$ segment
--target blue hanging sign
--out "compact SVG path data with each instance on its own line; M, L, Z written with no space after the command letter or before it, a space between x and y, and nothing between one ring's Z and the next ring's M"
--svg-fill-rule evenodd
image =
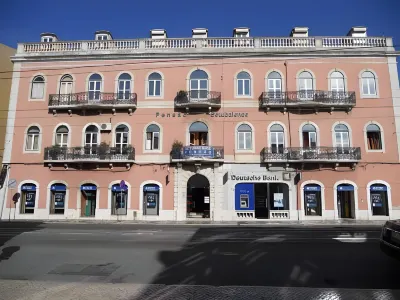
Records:
M387 187L385 186L380 186L372 185L370 188L371 191L387 191Z
M55 184L51 186L51 191L66 191L66 186L63 184Z
M339 185L337 188L338 191L354 191L354 186L350 185L346 186L348 185L344 186L345 185Z
M144 191L149 192L158 192L159 190L159 186L157 185L145 185L143 189Z
M81 185L81 190L84 191L93 191L97 190L97 186L93 185L83 185L82 187Z
M214 148L210 146L187 146L183 148L183 150L184 156L191 157L214 157Z
M21 189L23 191L34 191L36 190L36 186L34 185L28 185L26 184L22 186Z
M304 191L321 191L321 187L319 186L308 186L308 185L304 187Z

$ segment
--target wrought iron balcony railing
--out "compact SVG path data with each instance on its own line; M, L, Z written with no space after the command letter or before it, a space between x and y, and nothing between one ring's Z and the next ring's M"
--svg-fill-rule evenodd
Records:
M197 160L220 159L224 159L224 148L220 146L185 146L182 148L178 148L172 149L171 154L171 160L185 160L192 159Z
M340 107L347 108L355 106L356 100L355 92L344 91L343 92L312 90L308 90L306 91L272 92L263 92L259 99L259 103L260 107L288 107L311 106L311 107L320 106L334 107L336 108Z
M130 107L128 108L136 107L137 103L137 93L127 93L123 92L119 93L88 92L80 92L82 93L60 94L51 94L49 97L49 107L57 108L58 109L63 107L68 108L75 107L88 106L99 107L97 106L106 107Z
M264 162L329 162L337 162L344 161L355 162L361 160L361 152L360 147L325 147L303 148L299 148L291 147L293 148L273 147L265 147L261 152L261 160Z
M179 91L175 99L175 106L180 107L188 107L192 106L197 107L206 107L210 106L219 107L221 106L221 92L210 91L204 90L193 90L189 91Z
M99 145L101 146L83 147L64 147L54 146L45 148L44 161L49 162L117 162L133 162L135 158L135 150L132 146L120 147L106 147Z

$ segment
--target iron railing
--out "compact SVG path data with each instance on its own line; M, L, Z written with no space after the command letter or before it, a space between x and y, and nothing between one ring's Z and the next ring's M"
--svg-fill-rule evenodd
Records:
M132 146L118 147L113 147L103 146L99 146L77 147L64 147L54 146L45 148L44 159L46 161L57 161L61 162L74 161L119 161L123 162L128 161L133 161L135 158L135 150Z
M317 104L331 106L343 106L350 107L355 106L356 102L356 97L355 92L351 91L338 92L332 91L310 90L305 91L300 91L278 92L263 92L259 99L259 103L260 107L273 106L293 106L311 104Z
M224 147L220 146L183 146L185 147L172 149L171 154L171 160L188 159L224 159Z
M361 160L361 151L360 147L316 147L308 148L292 147L288 148L278 147L265 147L261 152L261 160L264 162L276 161L289 162L301 162L328 161L357 161Z
M177 106L196 105L221 105L221 92L202 90L197 90L193 91L179 91L175 99L175 105Z
M127 93L123 92L119 93L88 92L80 92L82 93L60 94L50 94L49 99L49 107L75 106L88 106L92 105L94 106L99 105L106 106L108 105L113 106L124 105L137 106L137 93Z

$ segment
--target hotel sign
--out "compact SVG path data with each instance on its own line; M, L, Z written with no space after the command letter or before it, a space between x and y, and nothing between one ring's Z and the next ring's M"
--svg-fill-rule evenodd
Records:
M234 117L243 118L247 118L249 113L245 112L211 112L210 111L209 116L213 118L230 118ZM164 113L160 112L156 112L156 118L177 118L186 117L190 113L182 112Z

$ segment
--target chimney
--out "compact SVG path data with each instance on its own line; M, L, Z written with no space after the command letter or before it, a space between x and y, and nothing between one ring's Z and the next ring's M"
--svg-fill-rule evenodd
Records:
M308 37L308 32L309 28L307 27L294 27L291 32L290 35L292 37Z
M250 28L244 27L236 27L238 28L234 28L233 33L233 37L249 37Z
M163 39L167 38L167 33L165 29L154 29L150 30L150 37L153 39Z
M192 29L192 38L207 38L208 36L208 29L204 28L194 28L196 29Z
M113 38L111 34L111 32L104 30L100 30L95 32L95 40L112 40Z
M363 26L354 26L356 27L352 27L348 33L347 36L356 37L367 37L367 28Z

